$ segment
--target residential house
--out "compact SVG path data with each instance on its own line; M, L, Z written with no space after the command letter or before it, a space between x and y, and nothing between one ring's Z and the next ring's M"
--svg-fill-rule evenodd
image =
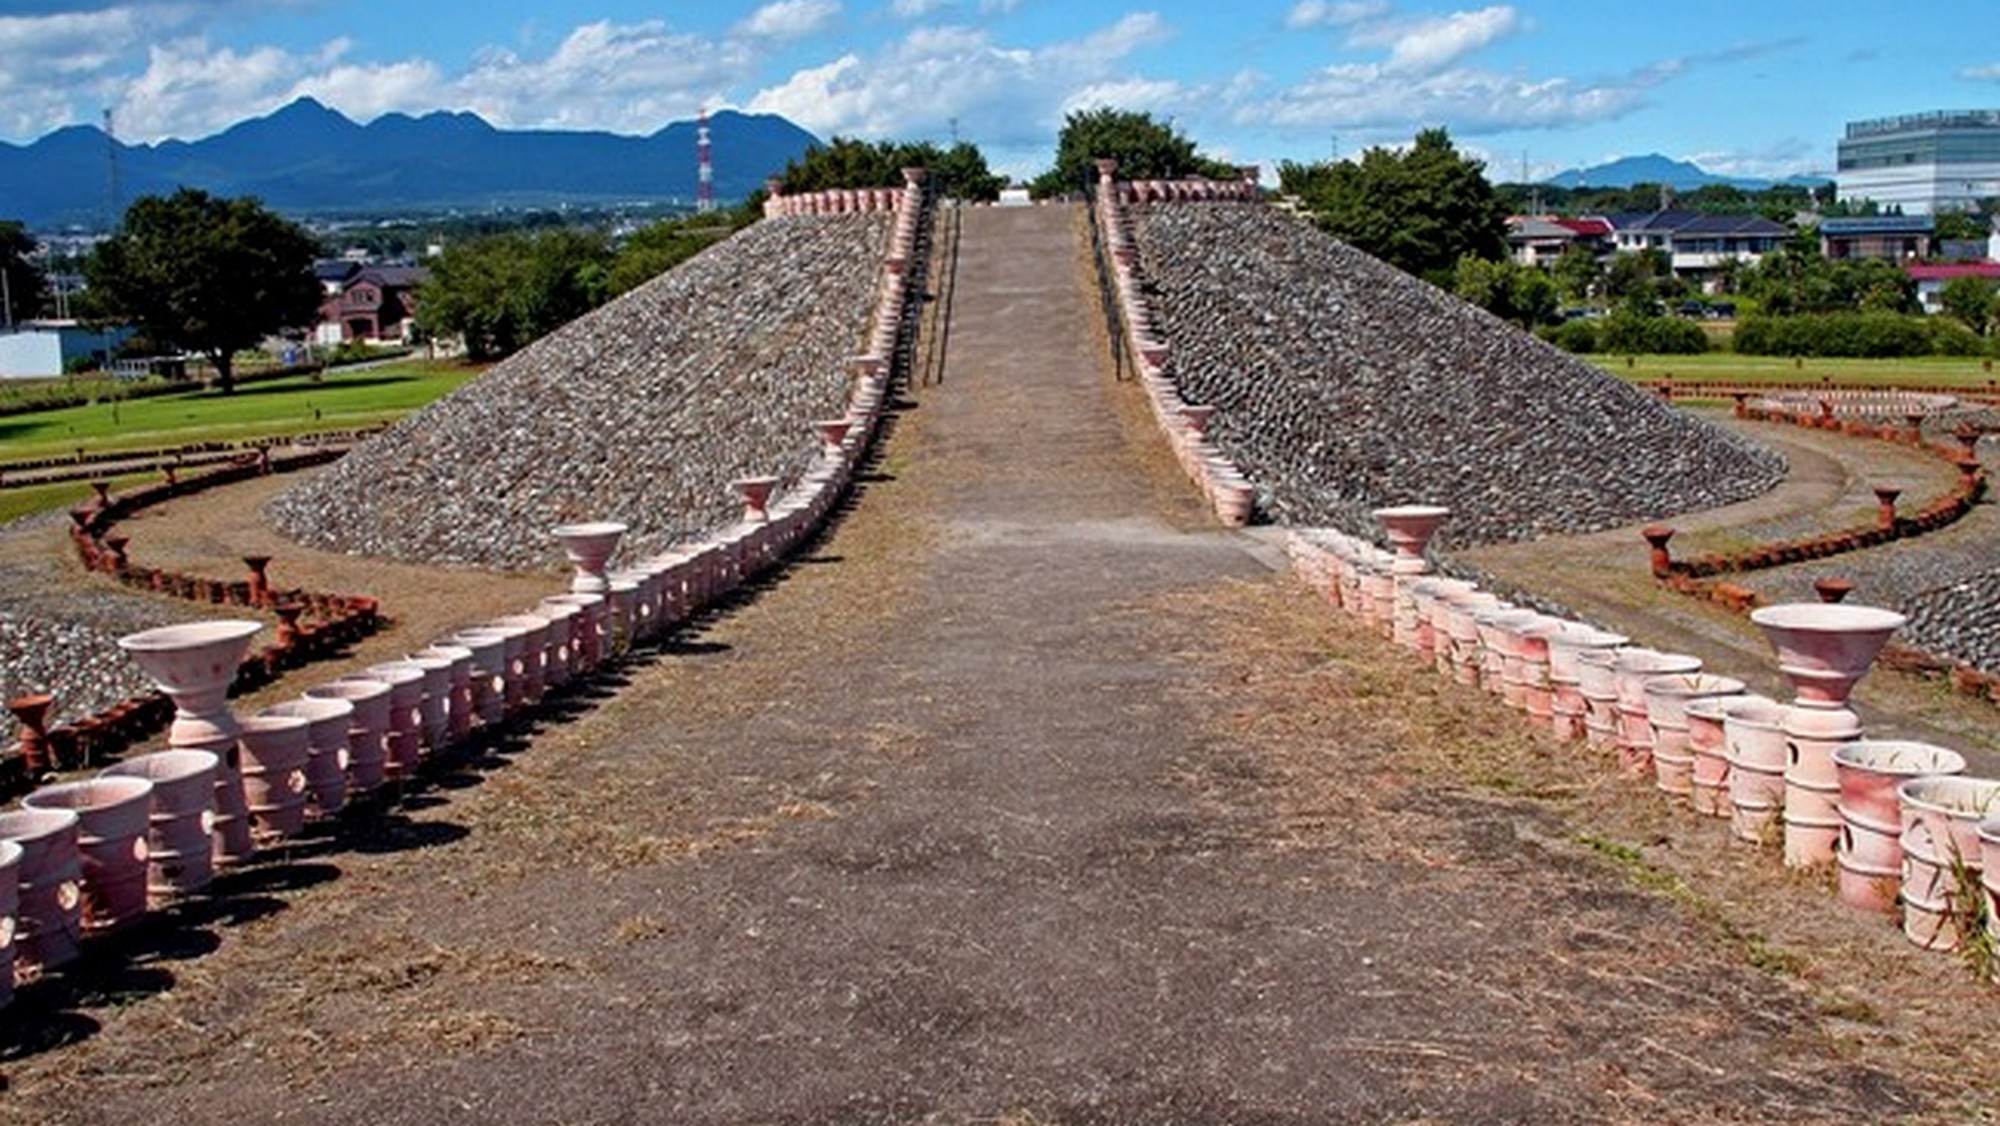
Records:
M1611 250L1611 225L1602 218L1562 218L1554 216L1512 216L1507 221L1507 236L1511 259L1520 265L1550 267L1572 248L1583 247L1600 259Z
M0 378L46 378L63 376L81 361L107 368L120 346L134 335L134 330L126 327L94 329L73 320L32 320L22 322L0 333Z
M1685 209L1667 208L1648 213L1626 213L1609 217L1615 249L1619 254L1658 250L1667 255L1674 274L1707 287L1727 262L1753 264L1791 238L1792 228L1759 215L1717 215Z
M2000 288L2000 262L1986 261L1935 264L1913 263L1905 267L1907 274L1916 282L1918 299L1924 312L1933 314L1943 311L1942 294L1947 283L1959 277L1974 277L1983 279Z
M316 272L327 295L321 306L314 342L329 347L356 341L375 343L408 343L413 332L418 290L428 273L423 267L406 265L367 265L341 260L316 264Z
M1935 219L1929 215L1887 215L1862 217L1832 217L1821 220L1818 229L1822 253L1829 259L1878 259L1901 261L1931 257L1934 251Z

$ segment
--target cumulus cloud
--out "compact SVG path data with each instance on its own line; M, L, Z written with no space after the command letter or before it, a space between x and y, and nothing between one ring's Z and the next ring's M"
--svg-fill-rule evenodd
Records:
M816 132L874 138L939 136L951 120L1003 164L1008 150L1044 150L1066 112L1088 104L1162 110L1189 103L1196 93L1171 82L1151 80L1127 72L1131 55L1169 35L1167 24L1154 13L1134 13L1078 38L1031 49L1005 45L989 30L968 25L917 29L870 57L852 52L825 64L801 70L751 97L750 110L781 114Z
M808 37L827 29L839 16L842 10L838 0L774 0L759 8L737 26L738 33L749 37L776 40L794 40Z
M1297 31L1322 27L1342 27L1368 20L1379 18L1389 13L1390 6L1387 0L1299 0L1287 14L1284 21L1286 27Z
M130 55L154 37L174 35L188 25L191 15L182 4L162 4L143 12L130 6L86 11L60 11L33 16L0 16L0 58L7 62L0 70L0 135L31 137L74 122L78 104L108 105L119 83L119 71Z
M1962 69L1959 73L1960 78L1978 81L2000 81L2000 62L1996 62Z
M918 19L932 14L950 6L950 0L894 0L889 9L894 16L904 19Z
M1446 123L1456 131L1474 133L1526 128L1550 128L1620 117L1641 105L1643 94L1631 85L1579 84L1565 78L1531 79L1465 68L1414 76L1385 64L1350 64L1326 68L1308 81L1246 106L1237 115L1241 123L1267 122L1291 128L1407 128L1414 124Z
M1408 21L1394 20L1363 26L1348 38L1349 46L1389 48L1388 64L1392 69L1426 71L1442 68L1523 29L1526 23L1513 6L1500 5Z

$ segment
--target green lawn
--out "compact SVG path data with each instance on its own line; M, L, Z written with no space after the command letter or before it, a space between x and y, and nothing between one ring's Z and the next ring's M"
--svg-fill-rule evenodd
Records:
M1700 355L1645 355L1634 357L1599 355L1582 357L1625 380L1649 382L1670 378L1677 382L1763 383L1814 382L1829 379L1834 385L1877 387L1946 385L1971 389L1986 389L2000 376L1980 358L1927 357L1900 359L1829 359L1747 356L1726 353L1711 353Z
M300 376L241 386L232 394L203 390L122 402L107 402L0 418L0 461L73 454L80 448L90 453L293 435L316 431L356 428L392 421L442 396L479 373L461 366L415 362L329 372L318 379Z

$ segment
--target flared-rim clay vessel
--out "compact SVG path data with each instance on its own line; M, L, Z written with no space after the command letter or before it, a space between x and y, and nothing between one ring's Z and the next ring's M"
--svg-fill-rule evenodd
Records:
M208 885L214 875L213 836L215 816L216 776L222 760L210 751L188 749L153 752L129 758L102 770L102 777L139 777L151 782L148 840L148 899L155 907Z
M1763 630L1779 657L1780 669L1796 688L1798 704L1806 707L1843 708L1854 686L1864 676L1891 635L1907 621L1904 614L1877 607L1839 603L1788 603L1753 610L1751 620Z
M168 734L169 746L227 752L235 737L236 725L227 705L227 693L252 637L263 628L262 623L244 620L219 620L158 627L118 638L118 644L176 705L176 716Z
M153 783L144 777L124 776L99 777L46 786L24 797L22 805L33 810L66 810L76 814L79 852L82 860L82 926L88 934L111 933L142 918L147 907L147 843Z
M604 593L609 587L604 567L630 525L621 522L602 521L560 525L553 531L575 569L570 590L580 593Z
M1451 513L1450 509L1442 506L1411 504L1374 509L1372 514L1384 527L1397 556L1392 568L1399 573L1425 573L1429 568L1424 556L1429 542Z

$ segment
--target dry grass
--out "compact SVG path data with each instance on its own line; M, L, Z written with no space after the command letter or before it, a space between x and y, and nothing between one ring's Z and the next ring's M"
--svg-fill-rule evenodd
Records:
M1399 649L1363 632L1305 588L1289 581L1180 594L1158 609L1204 625L1200 644L1188 647L1187 658L1211 666L1205 702L1219 730L1255 751L1259 775L1248 794L1240 781L1192 770L1188 779L1218 801L1267 807L1269 845L1279 848L1332 848L1336 840L1361 841L1375 855L1441 868L1483 862L1435 825L1403 814L1433 801L1484 803L1514 817L1517 835L1556 856L1621 873L1633 888L1668 900L1712 949L1799 997L1817 1017L1817 1027L1790 1029L1814 1054L1892 1075L1933 1101L1915 1121L1963 1123L2000 1120L2000 1023L1992 1018L2000 997L1952 958L1918 951L1885 918L1860 916L1836 903L1829 874L1787 871L1774 850L1731 842L1723 822L1671 807L1650 786L1620 781L1609 757L1542 736L1494 698L1454 690ZM1757 1006L1759 999L1719 981L1699 1002ZM1621 971L1577 957L1569 967L1576 974L1620 976ZM1684 990L1633 971L1627 984ZM1604 940L1619 948L1643 936L1611 934Z

